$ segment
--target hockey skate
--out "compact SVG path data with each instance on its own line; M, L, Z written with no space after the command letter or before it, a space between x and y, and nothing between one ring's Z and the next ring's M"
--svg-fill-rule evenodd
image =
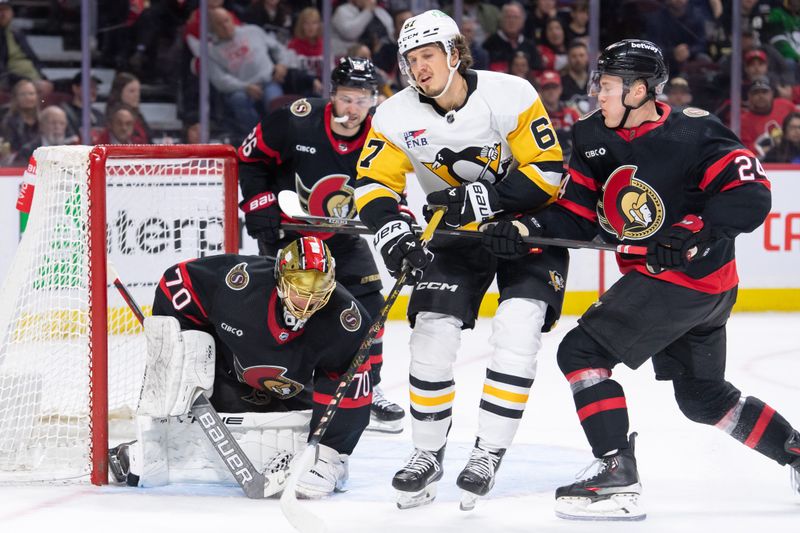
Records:
M570 485L559 487L556 491L556 515L561 518L576 520L643 520L647 516L639 504L641 490L634 453L635 432L630 435L630 446L613 455L600 458L594 464L599 463L599 470L595 475Z
M486 495L494 487L496 473L500 465L505 449L494 452L486 450L480 447L480 439L477 439L467 464L457 478L457 486L463 490L460 505L462 511L473 510L479 497Z
M119 484L126 484L130 486L138 486L139 477L130 473L130 448L136 441L121 443L121 444L108 450L108 468L109 472L113 477L114 481Z
M416 449L404 467L396 473L392 481L392 485L397 491L397 505L399 509L406 509L420 506L432 502L436 495L436 484L443 476L442 464L444 453L444 445L438 452Z
M372 403L370 407L370 422L366 429L372 431L390 433L399 433L403 431L402 423L405 413L402 407L385 398L379 385L373 388L373 394Z
M789 453L795 455L796 459L789 463L790 469L790 478L791 486L795 494L800 495L800 433L794 430L785 443L785 450Z

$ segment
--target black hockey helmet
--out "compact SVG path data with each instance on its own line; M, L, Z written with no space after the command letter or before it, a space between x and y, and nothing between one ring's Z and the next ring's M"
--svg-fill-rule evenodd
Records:
M345 87L366 89L372 93L377 95L379 79L373 63L369 59L356 57L343 57L331 73L331 90L335 92L338 87Z
M668 79L668 70L662 52L659 47L650 41L638 39L626 39L608 46L604 49L599 58L596 70L592 74L590 85L590 91L599 84L599 78L604 74L621 77L626 87L630 87L635 81L640 80L646 83L649 96L654 97L661 92Z

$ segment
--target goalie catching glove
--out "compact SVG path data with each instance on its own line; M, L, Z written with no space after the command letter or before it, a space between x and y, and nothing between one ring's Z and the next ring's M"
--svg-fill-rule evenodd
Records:
M137 411L138 415L160 418L171 416L183 416L189 412L194 401L200 394L210 393L213 387L215 366L215 345L213 337L205 332L193 330L181 331L177 318L166 316L152 316L145 319L144 326L147 344L147 358L144 378Z
M424 269L432 261L433 253L426 249L411 230L410 225L404 220L395 219L386 223L374 234L374 246L381 254L387 269L393 277L398 278L406 261L410 265L411 271L407 281L408 284L414 284L420 280Z
M494 255L502 259L516 259L532 253L541 253L541 247L532 248L530 244L523 241L523 237L534 237L543 235L544 229L540 222L533 216L527 215L518 218L488 222L478 227L482 234L482 245Z
M447 208L443 221L446 227L456 229L473 222L481 222L488 219L500 211L499 205L500 201L497 193L489 182L483 179L467 185L435 191L427 195L427 201L429 205L443 206Z

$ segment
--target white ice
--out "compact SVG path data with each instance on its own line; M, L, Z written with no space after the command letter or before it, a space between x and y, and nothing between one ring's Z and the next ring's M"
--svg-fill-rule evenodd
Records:
M409 533L438 532L481 533L490 531L517 532L580 531L590 533L623 532L796 532L800 527L800 497L790 492L788 471L713 428L692 423L684 418L674 403L670 383L655 382L649 362L635 373L619 366L614 375L625 387L633 431L638 431L637 455L648 519L639 523L569 522L553 516L553 491L559 485L569 483L592 459L574 409L568 385L555 364L557 343L576 321L569 316L546 338L539 359L539 371L516 442L506 455L494 490L469 513L459 511L455 481L473 443L482 378L489 351L490 319L481 319L475 331L465 332L456 372L457 391L452 429L437 500L426 507L401 511L396 508L389 480L410 452L410 428L395 436L367 434L351 459L349 490L325 501L301 502L308 510L323 516L331 532ZM82 486L0 487L0 533L68 531L121 533L192 532L292 532L275 501L248 501L237 487L174 486L157 489ZM800 314L736 314L728 324L728 379L747 394L758 396L800 427ZM407 407L406 380L409 328L402 322L392 322L386 330L384 393Z

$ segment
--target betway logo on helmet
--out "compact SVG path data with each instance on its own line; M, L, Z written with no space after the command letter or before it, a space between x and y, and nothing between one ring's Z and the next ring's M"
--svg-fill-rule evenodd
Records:
M657 47L649 43L643 42L632 42L631 45L632 48L637 48L646 49L661 55L661 50Z

